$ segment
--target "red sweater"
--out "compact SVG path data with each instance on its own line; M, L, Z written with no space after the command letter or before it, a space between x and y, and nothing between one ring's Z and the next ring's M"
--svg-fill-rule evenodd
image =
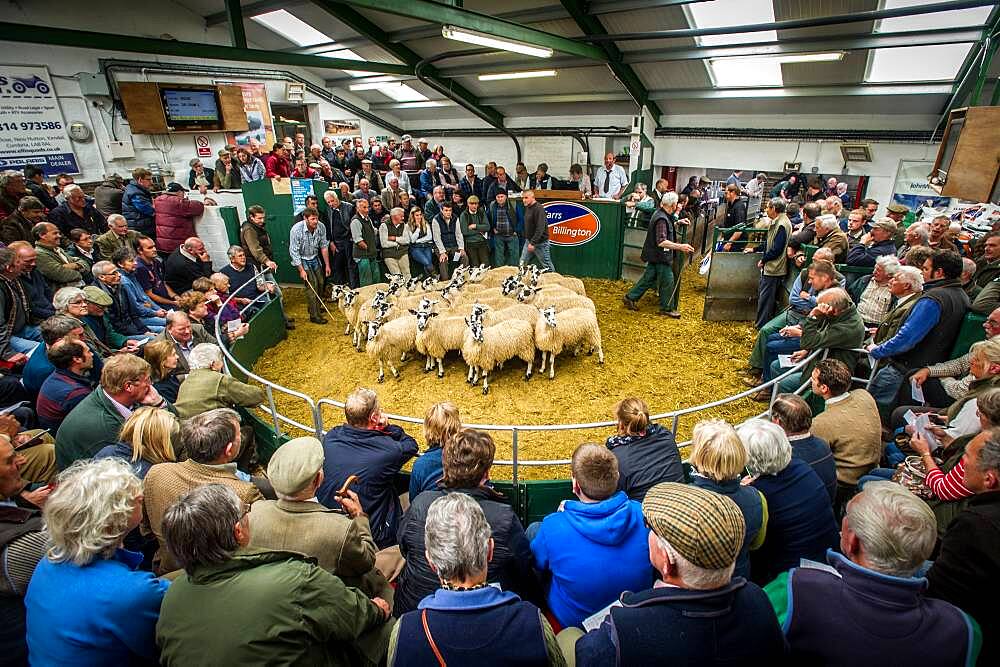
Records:
M268 155L264 161L265 171L265 176L268 178L281 177L286 178L290 177L292 167L289 160L281 157L272 152Z

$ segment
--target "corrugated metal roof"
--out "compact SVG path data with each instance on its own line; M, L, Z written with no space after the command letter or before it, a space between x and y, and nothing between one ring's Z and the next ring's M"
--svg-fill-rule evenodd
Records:
M701 88L710 86L711 82L704 63L700 60L687 60L659 63L640 63L632 65L636 73L649 90L662 90L674 88Z
M465 77L461 79L462 84L481 97L512 96L547 94L561 94L607 92L621 92L621 88L606 66L585 68L575 68L560 70L556 77L532 79L488 81L480 81L474 77Z

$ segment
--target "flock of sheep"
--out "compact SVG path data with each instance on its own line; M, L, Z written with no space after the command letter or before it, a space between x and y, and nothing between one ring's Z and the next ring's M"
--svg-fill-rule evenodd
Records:
M541 352L541 370L554 377L555 356L568 349L576 356L582 351L597 352L600 364L604 362L600 331L593 301L587 297L582 280L525 266L490 269L483 266L458 268L449 282L439 282L434 278L407 280L399 275L386 275L388 281L354 290L337 285L332 294L346 320L345 335L352 334L356 350L366 350L369 357L378 361L378 382L384 382L386 364L395 378L400 376L394 361L404 361L413 350L425 357L424 373L437 368L438 378L444 377L444 359L449 351L459 351L468 367L467 382L477 386L481 376L483 394L489 393L489 372L515 357L527 363L525 381L530 379L537 352Z

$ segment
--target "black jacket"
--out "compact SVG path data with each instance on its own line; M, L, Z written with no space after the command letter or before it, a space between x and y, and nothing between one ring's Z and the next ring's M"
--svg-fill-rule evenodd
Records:
M143 323L135 305L129 297L128 293L120 284L113 289L103 283L98 282L98 287L111 297L113 302L109 309L108 313L113 329L128 336L143 334L147 329Z
M728 228L745 225L747 216L747 199L744 197L739 197L733 203L726 206L725 219L723 227Z
M438 579L427 563L425 553L424 530L428 508L434 500L453 492L465 493L474 499L482 509L490 526L494 545L493 559L489 562L487 578L488 582L499 582L503 590L514 592L529 601L538 601L540 590L532 568L532 553L521 522L503 496L488 487L480 487L473 489L458 489L430 490L422 492L415 498L399 525L398 540L401 552L406 561L397 583L393 612L396 617L416 609L419 602L440 587Z
M926 575L929 582L927 596L947 600L975 618L983 632L983 644L978 663L982 665L996 664L1000 658L1000 610L996 603L1000 590L1000 579L996 576L1000 569L1000 491L975 495L969 502L967 508L950 523L942 541L939 555Z
M192 261L180 253L182 249L178 248L167 257L164 263L164 280L178 295L191 289L193 281L200 277L210 277L213 272L211 262L206 262L199 260Z
M96 237L107 231L107 221L103 214L92 203L88 202L84 205L83 217L78 215L70 209L68 203L61 204L48 212L48 221L56 225L67 242L69 242L69 234L72 229L77 228L83 229Z
M612 436L606 443L618 460L620 477L618 487L632 499L641 502L651 487L662 482L683 482L683 470L680 456L674 436L671 431L658 424L650 424L645 436Z

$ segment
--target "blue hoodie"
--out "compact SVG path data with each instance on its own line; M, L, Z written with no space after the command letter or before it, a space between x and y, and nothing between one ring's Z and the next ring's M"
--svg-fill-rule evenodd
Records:
M623 591L639 591L648 589L653 583L653 573L648 554L648 531L644 525L640 503L629 499L624 492L618 491L608 499L593 504L566 500L563 510L547 516L531 545L536 567L551 574L551 582L547 594L547 605L563 627L578 626L588 617L615 601Z

